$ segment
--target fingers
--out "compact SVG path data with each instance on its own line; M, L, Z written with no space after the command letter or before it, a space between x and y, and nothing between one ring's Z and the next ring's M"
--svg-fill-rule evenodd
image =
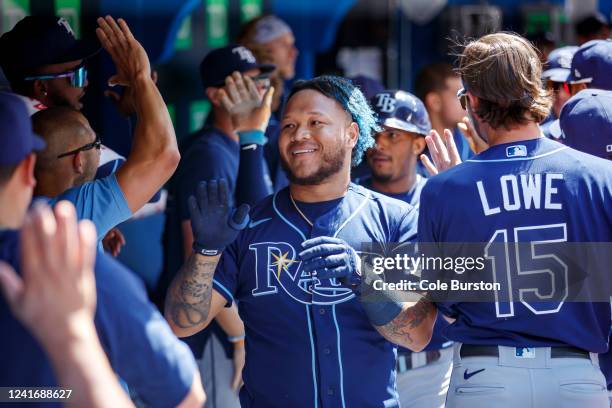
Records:
M313 258L307 261L303 262L302 269L307 272L311 272L317 270L325 268L333 268L341 266L347 263L346 254L337 254L324 257L319 257Z
M218 181L215 179L208 181L208 204L210 207L214 207L219 205L219 196Z
M220 89L218 92L219 97L223 106L226 111L230 112L234 105L233 103L224 89Z
M449 157L451 164L456 165L462 162L457 148L455 143L453 133L448 129L444 129L444 143L447 149Z
M436 154L432 156L437 166L439 162L448 162L449 160L448 151L442 139L436 130L432 130L430 134L435 147Z
M12 267L4 262L0 262L0 288L4 297L12 310L18 310L19 308L18 303L23 294L24 288L24 281L20 278Z
M261 104L267 108L267 109L271 109L272 102L274 93L274 87L269 87L264 95L263 100L263 104Z
M107 15L104 20L105 20L112 31L112 35L111 42L114 38L115 45L120 47L125 51L128 47L128 42L126 37L121 29L115 20L112 16Z
M438 171L434 164L431 162L427 155L421 153L420 158L421 162L430 176L434 176L438 174Z
M198 203L195 197L196 196L191 195L188 199L187 203L188 205L188 209L192 226L193 229L193 225L194 221L199 219L200 217L200 208L198 207Z
M247 204L241 204L238 208L234 210L230 218L229 223L230 227L236 230L240 230L245 229L249 222L249 216L250 206Z
M127 24L124 19L120 18L118 20L118 24L121 30L127 41L136 41Z
M229 96L233 105L240 101L240 96L233 78L231 74L230 76L226 77L225 82L225 87L224 87L226 92Z
M54 209L57 227L57 233L55 238L55 242L59 251L58 256L71 266L77 265L79 261L78 233L76 212L73 205L67 201L59 201ZM74 270L74 268L67 268L70 270Z
M307 261L313 258L318 257L326 257L331 255L338 254L345 252L346 248L344 246L336 244L321 244L310 248L306 249L299 253L300 258L304 261Z
M241 100L246 100L250 99L249 90L248 92L247 86L244 79L242 74L238 72L234 72L232 75L236 88L237 91ZM259 97L256 99L259 100Z
M250 99L259 100L260 98L260 93L257 87L254 82L250 77L246 76L245 75L244 80L244 81L247 87L250 97Z
M151 78L154 83L157 84L158 78L158 72L154 70L151 73Z
M120 230L116 229L116 234L119 244L122 246L126 244L126 241L124 236Z
M325 236L320 236L322 237L318 237L306 240L301 244L303 248L307 248L321 244L327 243L342 244L346 245L346 243L342 240L338 238L331 237Z
M58 263L58 252L55 239L54 239L57 228L56 222L50 209L47 205L36 204L34 209L33 218L33 228L31 231L35 236L34 240L36 247L34 253L39 256L46 267L38 270L33 270L29 271L30 275L39 277L43 275L40 271L43 269L47 271L56 271Z
M79 222L77 229L78 231L78 238L80 259L79 259L81 267L79 270L84 271L88 270L93 272L96 254L97 234L95 226L90 220L84 220Z
M228 188L227 181L224 179L220 179L218 183L218 195L219 205L227 207L229 207L231 203L230 202L228 192Z
M199 206L199 210L203 212L207 212L209 200L208 197L208 186L206 181L201 181L196 189L196 195L197 201L196 210Z

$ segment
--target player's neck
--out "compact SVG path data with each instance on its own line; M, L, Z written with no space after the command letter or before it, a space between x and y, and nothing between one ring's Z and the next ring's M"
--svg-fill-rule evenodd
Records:
M490 146L527 140L531 140L539 138L542 136L541 128L534 122L528 122L527 124L514 127L510 129L499 128L495 129L488 127L486 128L487 138Z
M431 126L432 124L432 129L437 131L439 135L443 135L445 129L449 129L449 130L453 131L457 124L452 124L444 123L444 122L440 116L436 114L434 114L430 116Z
M381 193L386 194L400 194L409 192L414 186L417 178L416 171L413 171L395 180L382 181L377 179L373 176L371 185L374 190Z
M302 185L291 183L289 187L291 196L297 201L312 203L327 201L333 200L344 196L350 182L350 173L348 172L341 171L319 184L313 185Z
M34 196L42 196L52 198L75 186L75 184L73 179L69 177L60 176L54 173L48 173L45 175L37 174L37 183L34 189Z

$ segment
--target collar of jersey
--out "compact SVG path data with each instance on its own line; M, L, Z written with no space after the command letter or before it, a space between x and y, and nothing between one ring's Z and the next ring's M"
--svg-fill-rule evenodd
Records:
M518 141L496 145L488 149L474 157L465 161L466 162L488 162L511 161L532 160L538 158L547 156L558 152L567 149L568 147L542 136L541 138ZM506 148L514 145L524 145L527 149L527 156L521 157L514 157L510 158L506 156Z

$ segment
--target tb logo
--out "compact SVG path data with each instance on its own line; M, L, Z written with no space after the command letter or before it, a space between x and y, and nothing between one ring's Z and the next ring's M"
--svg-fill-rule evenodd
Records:
M386 113L390 113L394 111L395 109L396 104L396 100L389 94L385 93L381 94L377 94L377 99L376 106L378 107L380 111Z
M240 46L233 49L232 50L233 53L237 53L241 59L249 63L253 63L257 62L251 51L244 47Z

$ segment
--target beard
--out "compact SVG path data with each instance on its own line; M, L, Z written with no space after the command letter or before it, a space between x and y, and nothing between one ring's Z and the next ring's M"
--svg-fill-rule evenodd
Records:
M468 102L467 107L468 118L478 136L487 143L489 143L487 135L482 130L469 103Z
M292 171L287 161L281 156L281 166L287 176L290 183L300 185L316 185L320 184L327 179L341 171L344 167L346 158L346 148L340 148L323 154L320 167L313 173L304 177L299 177L294 173Z

